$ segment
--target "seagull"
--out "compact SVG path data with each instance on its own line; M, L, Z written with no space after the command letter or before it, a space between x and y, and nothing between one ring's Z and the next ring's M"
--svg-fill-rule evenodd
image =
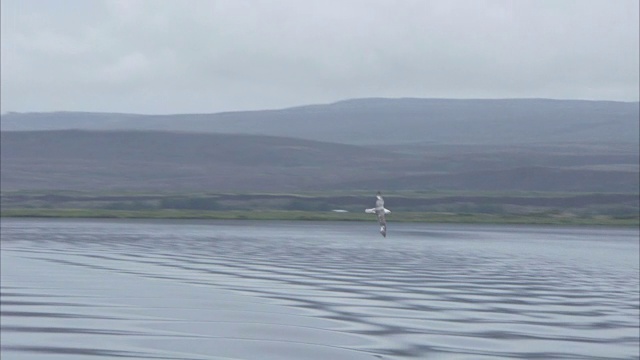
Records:
M376 208L365 209L365 213L376 213L380 227L380 232L382 236L386 238L386 223L385 214L392 212L384 207L384 201L382 197L380 192L378 191L376 198L377 198L376 203Z

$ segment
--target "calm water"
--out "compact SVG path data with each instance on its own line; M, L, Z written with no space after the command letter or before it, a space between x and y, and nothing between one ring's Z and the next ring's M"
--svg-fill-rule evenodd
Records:
M484 359L507 358L534 359L638 359L640 351L639 229L567 228L392 224L386 240L378 234L377 223L206 221L86 221L2 219L1 238L1 359L90 359L113 358L172 359Z

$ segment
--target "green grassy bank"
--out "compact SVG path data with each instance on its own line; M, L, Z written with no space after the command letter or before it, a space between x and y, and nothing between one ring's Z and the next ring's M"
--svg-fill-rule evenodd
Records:
M375 221L375 216L363 212L364 208L373 206L373 197L370 192L343 192L331 191L323 193L157 193L50 191L1 192L1 217L110 218L167 219L240 219L263 220ZM401 191L385 193L386 202L393 212L388 216L390 222L517 224L640 226L639 194L594 193L506 192L493 193L481 192L438 192Z

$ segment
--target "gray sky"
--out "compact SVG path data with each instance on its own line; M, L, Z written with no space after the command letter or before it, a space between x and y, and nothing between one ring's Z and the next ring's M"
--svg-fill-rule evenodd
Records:
M274 108L336 101L349 98L378 97L493 98L527 97L639 101L639 0L612 0L307 0L168 0L1 0L1 111L96 111L158 114L177 113L197 113Z

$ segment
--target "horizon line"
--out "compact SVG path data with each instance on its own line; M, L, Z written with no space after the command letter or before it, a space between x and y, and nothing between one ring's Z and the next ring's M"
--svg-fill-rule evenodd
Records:
M335 101L329 102L310 103L276 108L268 108L245 110L232 110L205 112L184 112L162 113L141 113L131 112L111 111L61 110L35 111L8 111L0 113L0 116L12 114L36 114L59 113L74 113L97 114L111 114L141 116L164 116L187 115L206 115L223 114L245 112L278 111L317 106L328 106L351 101L374 100L439 100L462 101L494 101L517 100L533 100L579 102L602 102L625 103L631 104L636 103L640 103L640 100L631 101L617 100L589 99L546 98L544 97L519 97L507 98L503 97L489 98L464 98L442 97L359 97L355 98L347 98Z

